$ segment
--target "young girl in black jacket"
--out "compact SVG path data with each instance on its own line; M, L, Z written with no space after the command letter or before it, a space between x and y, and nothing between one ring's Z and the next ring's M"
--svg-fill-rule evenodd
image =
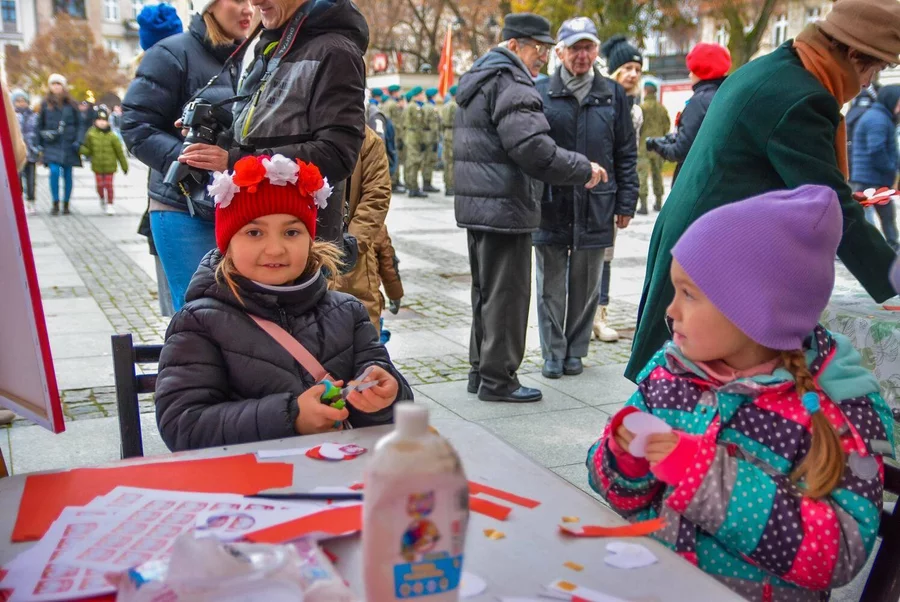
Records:
M340 251L332 244L315 240L317 210L326 206L331 189L315 166L276 155L248 157L238 161L233 172L216 172L209 190L216 203L215 229L218 248L204 258L188 289L185 306L174 316L166 334L156 391L157 419L162 437L172 451L242 443L339 430L346 424L356 427L383 424L392 421L394 401L413 399L410 387L392 364L364 307L355 297L329 290L324 272L335 274ZM319 384L325 371L337 386L361 381L374 384L348 395L346 408L337 409L320 401L326 386ZM295 360L297 352L287 350L298 341L321 366ZM286 345L274 339L281 335Z

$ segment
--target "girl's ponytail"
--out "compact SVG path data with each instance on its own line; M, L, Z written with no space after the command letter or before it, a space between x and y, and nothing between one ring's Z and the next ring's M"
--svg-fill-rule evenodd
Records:
M820 409L811 413L812 441L809 452L791 476L794 482L805 480L805 494L811 498L818 499L829 495L839 484L843 476L845 461L844 451L839 436L825 414ZM786 369L794 376L797 394L801 398L808 393L817 393L816 385L806 363L805 354L800 350L782 352L782 361Z

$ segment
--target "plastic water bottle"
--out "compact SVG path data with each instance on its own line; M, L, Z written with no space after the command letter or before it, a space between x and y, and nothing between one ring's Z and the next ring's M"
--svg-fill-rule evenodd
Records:
M459 458L449 442L429 429L427 408L413 403L399 403L395 408L395 430L378 442L364 474L363 565L366 600L381 602L422 598L427 602L454 602L458 600L468 519L468 483Z

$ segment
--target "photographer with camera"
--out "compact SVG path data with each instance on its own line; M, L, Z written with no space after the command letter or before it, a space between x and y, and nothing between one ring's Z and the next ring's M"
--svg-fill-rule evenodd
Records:
M167 185L164 180L171 167L180 165L177 160L184 147L182 135L174 123L187 113L203 121L208 127L194 129L201 137L215 130L214 143L218 140L218 132L227 130L231 120L229 100L235 96L239 75L240 55L238 43L246 38L250 30L252 10L249 0L194 0L195 13L187 32L167 37L147 50L123 101L122 134L131 153L151 169L148 191L152 236L170 287L175 312L183 305L186 288L204 255L215 247L214 203L207 195L208 174L185 174L174 186ZM209 125L215 118L224 118L226 123ZM192 98L202 89L202 98ZM223 103L222 107L212 108L216 103Z
M363 141L366 121L364 104L365 74L363 55L368 45L368 27L364 17L350 0L250 0L261 14L261 28L256 32L255 57L244 74L233 111L235 117L232 129L235 144L228 150L206 143L188 145L178 160L194 168L213 172L228 170L243 156L279 154L315 164L335 189L327 208L318 212L317 238L344 246L346 267L352 267L357 249L356 241L343 233L343 212L344 184L356 165Z

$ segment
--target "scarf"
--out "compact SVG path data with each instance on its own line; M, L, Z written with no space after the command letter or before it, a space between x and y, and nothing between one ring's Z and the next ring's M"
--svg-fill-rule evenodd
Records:
M594 70L592 69L584 74L578 76L572 75L564 65L560 69L561 80L568 90L575 96L579 103L583 102L584 98L588 95L592 88L594 79Z
M851 101L860 91L860 82L853 67L847 58L833 48L829 40L814 24L810 24L798 35L793 44L805 69L810 72L841 105ZM841 117L835 135L834 143L838 166L845 178L849 180L849 169L847 143L847 131L845 119Z

